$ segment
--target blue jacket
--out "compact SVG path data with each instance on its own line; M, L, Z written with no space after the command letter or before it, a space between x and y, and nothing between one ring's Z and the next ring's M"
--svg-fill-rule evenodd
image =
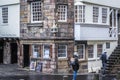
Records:
M100 58L102 61L102 63L106 63L107 61L107 56L105 51L101 56Z

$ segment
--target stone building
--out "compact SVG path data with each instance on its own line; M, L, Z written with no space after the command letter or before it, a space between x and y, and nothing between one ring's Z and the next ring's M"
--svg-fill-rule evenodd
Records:
M74 0L20 0L20 39L18 49L18 62L20 66L25 67L29 67L29 65L33 63L38 64L39 62L42 63L42 72L65 72L69 66L68 63L69 57L72 57L74 52L74 10Z

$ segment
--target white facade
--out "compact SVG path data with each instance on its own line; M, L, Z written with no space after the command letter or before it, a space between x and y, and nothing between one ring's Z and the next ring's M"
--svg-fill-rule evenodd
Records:
M0 0L0 37L20 37L20 4L19 0ZM7 15L5 16L9 17L6 19L8 20L7 23L4 23L3 20L3 14L4 14L2 10L4 9L2 8L7 8L8 12L7 10Z
M119 0L75 0L75 2L82 1L80 2L85 2L95 4L104 5L117 8L120 8L120 4L119 6L120 2Z
M98 55L98 46L99 44L102 45L102 50L101 54L104 50L108 52L108 58L117 45L118 35L117 37L118 33L117 31L118 29L118 22L117 18L118 11L120 7L119 2L120 4L120 1L118 0L98 0L75 0L75 17L76 17L77 14L80 18L75 18L74 30L75 41L79 43L80 42L87 41L87 46L84 47L87 47L90 45L91 47L91 44L93 49L92 52L93 53L92 58L89 58L88 56L88 72L96 71L100 70L101 66L102 66L100 58L96 55ZM86 50L86 55L89 56L88 50ZM110 46L109 48L105 47L107 46L107 43L111 44L108 46ZM80 9L80 12L79 10L77 9ZM103 21L104 19L105 21L105 22ZM95 7L95 11L94 9ZM95 19L94 17L95 15ZM85 48L87 49L89 48ZM78 10L78 13L77 11ZM83 19L80 19L81 18ZM97 22L94 22L95 21Z

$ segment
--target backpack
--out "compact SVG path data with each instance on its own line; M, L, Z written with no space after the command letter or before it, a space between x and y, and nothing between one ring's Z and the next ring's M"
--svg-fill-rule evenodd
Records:
M78 71L79 69L79 64L78 60L75 60L74 64L72 64L73 69L74 71Z

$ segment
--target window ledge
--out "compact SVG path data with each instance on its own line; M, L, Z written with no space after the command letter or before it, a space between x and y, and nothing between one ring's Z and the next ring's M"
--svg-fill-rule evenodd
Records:
M68 58L58 58L58 60L68 60Z
M2 24L4 23L0 24L2 26L8 26L8 23Z

